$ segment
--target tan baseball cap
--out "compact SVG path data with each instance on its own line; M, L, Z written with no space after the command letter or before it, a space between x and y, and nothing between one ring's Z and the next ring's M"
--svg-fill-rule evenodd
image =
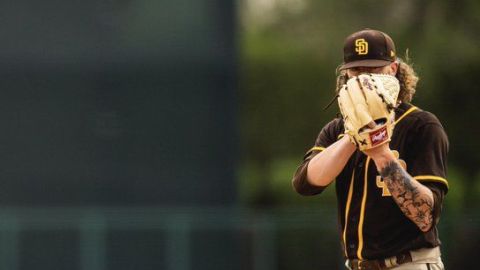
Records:
M345 39L344 48L344 62L339 69L342 70L355 67L379 67L387 65L395 61L396 59L396 52L394 43L390 36L383 32L371 29L366 29L359 31L352 34Z

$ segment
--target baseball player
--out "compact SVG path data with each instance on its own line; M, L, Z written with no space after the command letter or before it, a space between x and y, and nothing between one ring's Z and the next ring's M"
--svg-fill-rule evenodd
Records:
M303 195L318 195L335 180L340 234L347 268L368 270L391 269L399 270L404 269L444 269L439 248L440 244L437 227L445 194L449 191L446 177L446 161L448 149L448 138L440 122L434 115L411 104L418 78L410 65L397 57L394 42L387 34L376 30L366 29L347 36L344 45L344 63L338 68L337 94L341 115L331 121L322 128L312 148L305 154L303 162L296 171L293 180L294 190Z

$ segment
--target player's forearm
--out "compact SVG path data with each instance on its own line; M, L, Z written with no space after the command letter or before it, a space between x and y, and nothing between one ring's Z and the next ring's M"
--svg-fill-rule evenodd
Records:
M309 162L307 170L307 179L309 183L318 186L328 186L338 175L342 171L349 159L356 149L347 136L345 136L333 144L317 155Z
M382 177L388 188L394 200L404 214L418 226L421 230L425 232L429 230L433 223L433 218L432 214L434 202L432 191L421 184L410 176L395 160L391 160L382 168L381 173Z

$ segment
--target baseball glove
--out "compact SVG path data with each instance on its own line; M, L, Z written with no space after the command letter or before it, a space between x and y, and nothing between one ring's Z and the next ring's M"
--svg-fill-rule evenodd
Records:
M341 89L339 93L338 101L341 113L344 119L345 133L348 134L351 140L361 151L373 148L390 141L392 135L395 115L394 110L400 88L398 80L393 76L378 74L362 74L348 80L346 84Z

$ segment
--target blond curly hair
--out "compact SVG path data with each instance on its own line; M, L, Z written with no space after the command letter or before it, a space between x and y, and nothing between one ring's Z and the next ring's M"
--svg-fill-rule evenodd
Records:
M399 81L400 85L400 90L398 98L398 101L409 103L411 102L416 91L416 87L419 80L418 76L414 70L410 61L407 56L405 62L402 58L397 58L398 66L396 77ZM336 91L337 95L341 88L347 81L349 79L346 70L342 70L340 71L337 69Z

